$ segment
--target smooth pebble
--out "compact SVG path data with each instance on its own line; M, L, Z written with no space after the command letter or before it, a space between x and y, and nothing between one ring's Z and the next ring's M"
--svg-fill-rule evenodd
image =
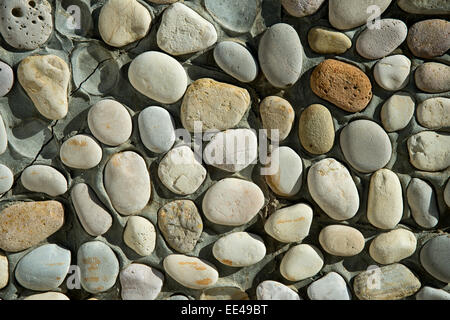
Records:
M343 277L339 274L335 272L330 272L325 276L315 281L308 287L307 291L308 297L312 300L351 300L351 296L350 291L347 286L346 282Z
M13 86L14 82L14 73L11 67L7 64L1 61L0 62L0 97L4 97L5 95L9 93Z
M6 130L4 122L2 117L0 113L0 155L4 153L5 153L6 150L8 146L8 139Z
M164 280L164 275L156 269L140 263L133 263L121 271L119 276L121 287L121 294L122 300L155 300L161 291Z
M421 65L416 69L415 74L415 79L416 85L419 89L428 93L442 93L450 90L450 66L440 63L432 62L428 62Z
M432 131L422 131L410 137L407 141L407 146L409 153L411 164L417 169L425 171L431 171L431 172L444 170L450 166L450 136Z
M138 119L140 137L145 147L151 151L157 153L163 153L169 151L172 147L175 141L175 123L171 115L166 109L157 106L153 106L144 109L140 113Z
M382 59L375 65L374 70L374 76L375 80L379 86L386 90L391 91L397 91L402 89L408 85L411 66L411 62L406 56L402 55L394 55Z
M442 289L438 289L427 286L424 286L416 295L416 300L450 300L450 293Z
M264 98L260 105L260 113L263 129L267 129L267 137L273 141L282 141L287 138L292 128L295 117L295 112L291 104L286 100L280 97L276 96L269 96ZM274 131L278 129L278 132Z
M308 42L312 50L320 54L342 54L352 47L352 41L348 36L343 33L335 31L331 29L324 27L314 27L309 30L308 35Z
M280 265L280 274L286 279L290 281L300 281L314 276L321 270L324 264L324 259L322 253L316 248L307 244L300 244L289 249L282 259Z
M65 194L68 188L66 179L63 174L54 168L50 166L44 165L31 165L24 170L21 175L21 182L24 187L28 190L34 192L44 193L53 197Z
M80 134L72 137L67 140L61 145L60 152L60 157L63 164L71 168L78 169L82 169L87 170L96 167L100 162L102 158L102 149L98 143L90 136Z
M279 282L271 280L267 280L262 282L257 286L256 291L257 300L301 300L297 292L293 290L285 285Z
M446 283L450 283L450 234L444 234L433 238L425 243L420 253L420 261L425 270L431 275L435 278L442 282Z
M423 180L417 178L413 178L409 184L407 190L407 198L409 206L411 210L412 217L417 224L422 227L428 229L435 227L438 223L439 219L439 211L435 193L433 187Z
M327 252L332 255L344 257L349 257L354 256L358 254L364 249L365 241L364 237L361 232L356 229L355 228L343 225L329 225L321 230L319 237L319 241L323 249Z
M410 122L414 114L415 108L415 102L413 98L409 93L404 92L400 92L393 95L383 104L380 115L381 119L384 129L388 132L392 132L404 129Z
M417 119L420 124L425 127L429 129L439 129L443 127L450 127L450 99L443 97L437 97L428 99L419 104L417 111Z
M13 185L14 181L14 179L13 172L6 166L2 164L0 164L0 196L10 190Z
M0 289L3 289L8 284L9 278L9 265L8 258L4 255L0 253Z
M397 229L378 235L371 243L369 249L370 256L378 263L383 264L390 264L398 262L409 257L414 254L417 245L417 241L415 236L412 232L405 229Z

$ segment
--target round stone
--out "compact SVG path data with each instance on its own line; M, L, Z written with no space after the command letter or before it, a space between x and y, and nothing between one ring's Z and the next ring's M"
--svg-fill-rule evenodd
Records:
M271 280L267 280L262 282L257 286L256 291L257 300L302 300L296 292L285 285L276 281Z
M150 24L152 19L149 11L141 4L135 0L109 0L101 9L98 24L99 32L103 40L109 45L115 47L121 47L141 39L145 37L150 28Z
M292 128L293 123L295 118L295 112L291 104L286 100L280 97L276 96L268 96L261 102L260 107L260 114L263 128L267 130L267 136L272 140L281 141L287 138ZM277 138L273 135L277 132L274 130L278 130L278 134Z
M159 271L146 265L137 263L132 263L120 272L121 296L123 300L155 300L159 294L162 288L164 280L164 275Z
M419 226L429 229L434 227L438 224L439 218L439 211L438 207L435 193L432 186L422 180L417 178L413 178L408 186L407 191L407 198L411 213L414 220Z
M264 226L265 231L272 237L281 242L285 243L300 242L308 236L313 218L313 210L309 205L302 203L283 208L276 211L268 218Z
M140 136L142 141L146 148L155 153L165 153L171 149L175 141L175 124L173 118L167 110L161 107L153 106L154 107L149 107L141 111L138 118Z
M114 154L106 165L104 175L104 183L106 191L115 209L120 213L124 215L130 215L138 213L146 206L150 198L151 192L151 185L150 176L144 159L136 153L131 151L125 151L125 152Z
M295 29L289 25L284 23L278 23L267 29L261 38L259 45L258 52L261 68L266 78L274 87L281 88L285 88L294 85L301 75L303 58L303 48L298 35Z
M210 288L204 290L200 296L199 300L249 300L248 294L244 291L239 288L233 287L216 287Z
M2 164L0 164L0 196L10 190L13 185L14 181L14 179L13 172L6 166Z
M14 82L14 74L12 68L7 64L1 61L0 62L0 97L4 97L5 95L9 93L13 86Z
M356 49L359 54L365 58L372 60L382 58L390 54L405 41L408 31L406 24L403 21L395 19L382 19L376 22L379 23L379 27L371 28L366 28L359 36L356 42Z
M407 57L403 55L394 55L382 59L375 65L374 72L374 77L378 85L384 89L390 91L397 91L402 89L408 85L409 81L409 77L411 65L411 61Z
M442 289L438 289L427 286L424 286L416 295L416 300L450 300L450 293Z
M412 232L404 229L397 229L389 232L378 235L371 243L369 249L370 256L378 263L383 264L390 264L398 262L411 256L415 252L417 244L416 238Z
M431 129L439 129L443 127L450 127L450 98L438 97L436 98L431 98L426 100L420 104L417 109L417 119L420 124L425 127Z
M352 47L352 41L348 36L343 33L335 31L331 29L323 27L314 27L309 30L308 35L308 42L312 50L320 54L342 54Z
M67 190L67 181L63 174L57 170L52 167L44 165L33 165L26 168L22 173L21 178L21 182L24 187L28 190L34 192L44 193L54 197L64 194Z
M9 267L8 258L2 254L0 252L0 289L3 289L8 284L9 276Z
M401 221L403 214L403 196L402 187L398 176L393 172L387 169L380 169L373 174L370 181L367 204L367 217L370 223L374 226L381 229L393 229Z
M324 262L322 253L316 248L310 245L304 244L300 244L289 249L282 259L280 266L280 272L283 277L290 281L300 281L314 276L322 269Z
M370 80L364 72L359 68L347 63L332 59L327 59L319 64L313 71L311 75L310 82L311 89L316 95L325 100L332 103L342 110L353 113L363 111L372 99L372 86Z
M291 15L295 17L303 17L311 15L317 12L321 6L324 2L324 0L281 0L281 3L285 10Z
M155 248L156 242L156 232L154 227L152 223L148 220L142 217L138 216L131 216L128 220L124 231L123 238L126 245L132 249L138 254L142 256L146 256L151 255Z
M431 131L422 131L410 137L407 142L407 145L410 157L410 161L413 166L420 170L427 171L439 171L444 170L450 166L450 158L448 155L450 152L450 136Z
M36 294L28 296L22 300L53 300L51 301L60 300L70 300L65 294L58 292L45 292L47 293Z
M332 255L344 257L348 257L357 255L364 249L365 241L364 237L361 232L354 228L348 226L340 225L331 225L322 229L319 235L319 241L323 249L327 252Z
M223 264L233 267L243 267L250 266L259 262L265 257L266 252L266 248L262 239L262 238L256 235L245 232L235 232L222 237L214 243L212 250L214 257Z
M450 90L450 66L440 63L431 62L427 62L419 66L416 70L415 74L415 78L416 86L421 90L430 93L442 93Z
M420 58L431 59L435 57L441 56L447 52L450 48L450 37L447 36L450 34L450 22L442 19L429 19L431 20L426 20L415 23L409 30L407 41L409 48L414 55Z
M357 213L359 206L359 197L357 188L347 168L333 158L328 158L320 161L311 166L308 173L308 189L313 199L325 213L335 220L346 220L352 218Z
M307 291L308 297L312 300L351 300L351 296L350 291L347 287L346 282L342 276L335 272L330 272L325 276L320 279L315 281L308 287Z
M215 61L220 68L228 74L240 81L245 83L252 82L258 74L258 65L255 59L249 51L242 45L234 41L224 41L217 44L214 49L214 57ZM242 1L238 2L242 4Z
M80 269L81 284L84 290L92 294L103 292L108 290L115 284L119 271L119 263L116 256L109 246L99 241L92 241L82 244L79 248L77 254L77 264Z
M342 130L340 138L340 145L343 153L346 159L352 167L361 172L366 173L372 172L384 167L390 160L392 153L392 147L388 134L377 123L367 120L357 120L350 123Z
M450 3L444 1L438 0L398 0L398 6L403 10L409 13L420 14L434 15L435 14L450 14Z
M204 3L207 10L221 26L228 30L240 33L244 33L250 31L260 8L260 3L256 0L249 0L245 1L237 0L230 0L226 1L218 0L205 0Z
M0 32L6 42L11 46L17 49L24 50L32 50L36 49L48 41L53 31L52 7L47 0L32 1L26 0L7 0L0 8Z
M188 195L194 193L203 183L206 177L207 171L196 158L194 153L189 146L180 146L169 151L164 157L159 164L158 171L158 175L163 185L174 193L181 195Z
M270 161L266 169L268 174L265 175L265 179L271 190L279 196L288 197L296 195L300 190L302 183L302 177L303 167L302 160L298 154L291 148L283 146L273 150L270 156Z
M96 139L105 144L111 146L117 146L125 142L130 138L132 131L132 122L131 117L126 108L118 102L110 99L106 99L98 102L90 108L87 119L90 130Z
M190 200L176 200L166 204L158 210L158 226L166 241L172 248L181 253L187 253L193 251L203 231L203 222L196 206L194 202Z
M444 199L446 204L450 209L450 178L447 182L444 192Z
M131 84L137 91L151 99L166 104L173 104L182 98L186 90L188 81L186 73L182 65L176 60L170 56L160 52L151 51L142 53L131 62L128 73L128 77Z
M8 139L4 122L2 117L0 113L0 155L4 153L6 150L8 146Z
M259 187L252 182L235 178L226 178L219 181L209 188L204 197L202 203L203 212L208 220L214 223L222 225L237 226L245 224L254 218L263 207L265 202L264 195Z
M215 267L206 261L193 257L177 254L171 254L166 257L163 262L164 269L169 276L182 285L188 288L195 289L204 289L213 286L217 281L219 276Z
M299 129L298 133L301 144L309 153L317 155L326 153L330 151L334 144L335 133L332 115L327 108L319 104L313 104L305 109L302 113L299 120Z
M19 262L15 270L15 277L20 284L24 287L31 290L40 291L53 290L58 288L63 282L69 270L71 258L71 251L62 248L55 244L46 244L35 249L25 255Z
M415 108L415 102L411 95L405 92L401 92L395 94L388 99L383 105L380 113L381 119L384 129L388 132L392 132L404 129L408 125L412 118L414 114Z
M425 244L420 253L420 261L425 270L435 278L445 283L450 283L450 237L447 233L436 237L430 240Z
M85 135L77 135L70 138L63 143L60 149L60 157L63 164L71 168L80 169L90 169L96 167L100 162L102 158L102 149L99 145L94 139L89 136Z

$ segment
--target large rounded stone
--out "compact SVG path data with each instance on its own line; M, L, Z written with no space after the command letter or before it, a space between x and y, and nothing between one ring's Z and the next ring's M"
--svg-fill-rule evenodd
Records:
M365 242L364 237L361 232L354 228L348 226L340 225L329 225L321 230L319 237L319 241L323 249L331 255L347 257L354 256L360 253L364 248Z
M71 168L78 169L82 169L87 170L96 167L100 162L102 158L102 149L99 145L94 139L89 136L85 135L77 135L72 137L67 140L61 145L60 152L60 157L63 164Z
M335 272L330 272L325 276L320 279L315 281L308 287L307 291L308 297L312 300L351 300L351 294L343 277L339 274Z
M266 249L262 238L256 235L245 232L235 232L222 237L214 243L212 250L214 257L223 264L233 267L243 267L250 266L259 262L265 257Z
M411 62L406 56L402 55L394 55L382 59L375 65L374 72L374 76L375 80L379 86L386 90L391 91L397 91L402 89L408 85L411 66Z
M420 104L417 109L417 119L420 124L425 127L431 129L439 129L443 127L450 127L450 99L443 97L439 97L435 98L431 98L426 100Z
M446 1L438 0L398 0L398 6L405 11L409 13L418 14L434 15L435 14L450 14L450 3Z
M138 118L140 136L143 143L150 151L157 153L163 153L169 151L172 147L175 141L175 124L173 119L169 112L165 109L160 107L155 106L153 107L149 107L141 111Z
M151 222L143 217L139 216L131 216L128 220L124 231L123 238L126 245L132 249L138 254L142 256L147 256L152 254L155 248L156 242L156 233L155 228Z
M416 86L421 90L430 93L442 93L450 90L450 66L440 63L431 62L427 62L419 66L416 70L415 74L415 78Z
M426 20L415 23L409 30L407 41L409 48L414 55L421 58L429 59L444 55L450 48L450 37L448 36L450 33L450 22L442 19L429 19L431 20Z
M425 244L420 253L420 261L425 270L435 278L445 283L450 283L450 235L444 234L445 235L440 235L430 240Z
M332 115L325 106L318 104L313 104L305 109L302 113L299 120L299 131L298 133L300 141L303 147L309 152L316 155L326 153L330 151L334 144L335 133Z
M422 180L417 178L413 178L408 186L407 191L407 197L408 203L410 207L412 216L416 223L420 226L424 228L431 228L435 227L438 223L439 219L439 211L438 207L435 193L432 186Z
M392 96L383 104L380 115L382 123L384 128L387 132L391 132L401 130L405 128L409 123L414 115L415 107L415 102L411 95L405 92L400 92Z
M370 256L378 263L383 264L390 264L398 262L411 256L415 252L417 244L416 238L412 232L404 229L397 229L389 232L378 235L371 243L369 249Z
M282 259L280 266L280 272L283 277L290 281L300 281L314 276L322 269L324 262L322 253L315 247L305 244L300 244L289 249Z
M422 131L410 137L407 142L407 145L410 157L410 161L413 166L420 170L429 171L440 171L445 169L450 166L450 136L431 131Z
M67 181L63 174L54 168L49 166L43 165L31 165L25 169L22 173L21 178L21 182L24 187L28 190L34 192L44 193L51 196L55 197L66 193L67 189Z

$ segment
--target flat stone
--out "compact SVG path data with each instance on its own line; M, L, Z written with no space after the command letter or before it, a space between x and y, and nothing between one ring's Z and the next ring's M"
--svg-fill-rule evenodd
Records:
M401 264L394 264L362 272L355 277L353 288L357 297L361 300L399 300L412 295L420 289L421 285L420 281L415 276L408 268Z
M269 139L277 141L282 141L287 138L292 128L293 123L295 118L295 112L291 104L286 100L280 97L276 96L269 96L264 98L260 105L260 113L263 129L267 129L267 135ZM278 130L278 137L273 136L272 130Z
M450 127L450 98L438 97L436 98L431 98L426 100L420 104L417 109L417 119L420 124L425 127L431 129L439 129L443 127Z
M13 185L14 181L14 179L13 172L6 166L2 164L0 164L0 196L10 190Z
M447 182L446 186L444 190L444 200L447 206L450 208L450 178Z
M410 157L410 161L413 166L420 170L429 171L440 171L445 169L450 166L450 136L437 133L433 131L422 131L410 137L407 142L408 149Z
M149 107L141 111L138 118L140 136L142 141L146 148L155 153L165 153L171 149L175 141L175 123L169 112L164 108L153 106L154 107Z
M103 40L109 45L115 47L121 47L139 40L146 36L150 28L150 24L152 20L150 13L142 4L135 0L109 0L101 9L98 24L99 32Z
M126 152L117 153L113 155L106 165L104 175L104 183L106 191L115 209L120 213L124 215L130 215L139 213L147 204L150 199L151 193L151 185L150 176L144 159L136 153L131 151L124 151Z
M204 50L213 45L217 42L217 33L215 27L208 21L201 16L196 12L187 6L181 3L174 3L163 11L161 23L157 32L157 45L164 51L174 56L193 53Z
M254 218L263 207L265 202L264 195L260 188L252 182L235 178L226 178L219 181L210 187L203 198L202 205L202 210L207 219L212 222L222 225L237 226L245 224Z
M324 2L324 0L281 0L281 3L285 10L291 15L295 17L303 17L311 15L317 12L321 6Z
M105 233L108 231L112 224L112 218L108 211L104 207L92 189L86 183L78 183L72 188L71 197L72 202L80 222L86 232L92 236L96 237Z
M6 150L8 146L8 139L4 122L2 117L0 113L0 155L4 153Z
M239 288L233 287L216 287L214 288L209 288L204 290L200 296L199 300L216 300L214 301L221 300L250 300L248 294L244 291Z
M240 33L244 33L250 31L257 15L260 9L260 3L256 0L249 0L245 1L237 0L230 0L226 1L218 0L205 0L204 5L207 10L221 26L228 30Z
M173 149L166 154L159 164L158 169L158 175L164 186L174 193L181 195L188 195L194 193L203 183L206 177L207 171L196 158L194 153L189 146L180 146Z
M392 146L389 137L382 127L377 124L376 122L367 120L357 120L349 123L342 131L340 137L340 145L345 158L353 168L361 172L367 173L375 171L384 167L389 161L392 155Z
M78 169L82 169L87 170L96 167L100 162L102 158L102 149L98 143L91 137L87 135L80 134L70 138L64 142L61 146L60 151L60 157L63 164L71 168Z
M374 72L374 77L378 85L384 89L390 91L397 91L402 89L408 85L411 66L411 62L406 56L402 55L394 55L382 59L375 65Z
M65 294L58 292L47 292L45 293L35 294L28 296L22 300L66 300L70 300Z
M11 0L4 2L0 9L0 32L6 42L11 46L17 49L24 50L34 50L47 42L53 31L52 7L47 0L38 1L18 0Z
M332 59L327 59L318 65L311 74L310 83L312 91L318 96L323 99L334 104L339 108L352 113L359 112L366 108L372 98L372 86L370 80L362 70L350 64Z
M163 262L164 269L167 274L180 284L188 288L195 289L204 289L213 286L217 281L219 276L215 267L206 261L193 257L177 254L171 254L166 257Z
M332 255L344 257L348 257L357 255L364 249L365 241L364 237L361 232L354 228L348 226L340 225L329 225L321 230L319 237L319 241L323 249L327 252Z
M329 0L329 21L332 26L340 30L352 29L365 24L370 20L379 16L376 13L380 15L388 8L392 0L367 0L363 1L359 0L348 0L344 2L340 0ZM376 6L378 7L377 11L373 10L368 10L369 6Z
M370 256L378 263L383 264L390 264L398 262L411 256L415 252L417 245L417 240L413 233L404 229L397 229L378 235L371 243L369 249Z
M131 216L128 220L125 228L123 236L125 244L132 249L138 254L142 256L146 256L151 255L155 248L156 242L156 232L154 227L152 223L148 220L142 217L138 216Z
M0 97L4 97L5 95L9 93L13 86L14 82L14 73L11 67L7 64L1 61L0 62Z
M450 48L450 37L447 36L450 34L450 22L442 19L429 19L431 20L426 20L415 23L409 30L407 41L409 48L414 55L421 58L429 59L444 55Z
M89 128L96 139L105 144L111 146L117 146L125 142L130 138L132 131L132 122L130 114L122 104L116 101L109 99L105 99L96 103L90 108L87 119Z
M415 78L416 86L421 90L430 93L442 93L450 90L450 66L440 63L431 62L427 62L419 66L416 70L415 74Z
M286 146L282 146L272 151L267 169L271 172L264 176L266 182L274 193L280 196L289 197L296 195L300 190L302 183L302 177L303 167L302 160L298 154L292 149Z
M37 110L46 118L52 120L58 120L63 118L67 115L68 109L68 89L71 76L70 70L66 62L62 59L54 55L42 55L40 56L29 56L20 62L17 72L19 82L32 101Z
M314 276L321 270L324 264L324 259L322 253L316 248L310 245L304 244L300 244L289 249L282 259L280 266L280 272L283 277L290 281L300 281Z
M438 289L427 286L424 286L416 295L416 300L450 300L450 293L442 289Z
M378 21L379 25L379 28L366 28L358 37L356 44L356 50L361 56L367 59L373 60L385 57L390 54L406 40L408 29L406 25L403 21L396 19L382 19Z
M342 276L335 272L330 272L325 276L320 279L315 281L308 287L307 291L308 297L312 300L351 300L351 296L350 291L347 287L346 282Z
M9 276L9 267L8 258L4 255L0 253L0 289L3 289L8 284Z
M194 125L197 120L203 125L200 129L204 131L214 129L221 131L235 127L240 121L246 112L250 105L251 100L249 92L245 89L225 83L220 82L207 78L203 78L195 81L188 87L181 106L180 116L183 127L190 132L194 132Z
M432 15L437 14L450 14L450 3L440 0L398 0L398 6L405 11L409 13L420 14L428 14Z
M258 53L260 65L263 72L268 81L275 87L280 88L285 88L294 85L301 75L303 59L303 48L298 35L295 29L289 25L284 23L279 23L268 28L262 36L259 44Z
M49 166L43 165L31 165L24 170L21 175L21 182L24 187L28 190L34 192L44 193L53 197L55 197L66 193L67 189L67 181L64 175L54 168Z
M296 292L285 285L279 282L270 280L267 280L262 282L257 286L256 291L257 300L302 300Z
M357 213L359 206L359 197L357 188L347 168L333 158L328 158L320 161L311 166L308 173L308 189L313 199L325 213L335 220L346 220L352 218Z
M20 284L24 287L31 290L40 291L55 290L62 284L69 270L71 258L71 251L62 248L55 244L46 244L35 249L25 255L18 263L15 269L15 277Z
M334 145L335 131L332 116L330 112L325 106L318 104L313 104L305 109L300 116L298 133L301 144L309 153L317 155L326 153L330 151Z
M243 267L250 266L259 262L265 257L266 249L262 238L256 235L245 232L235 232L222 237L215 242L212 249L212 253L217 260L223 264L233 267Z
M307 204L300 203L295 205L294 205L277 210L267 219L265 224L264 229L270 236L283 243L300 242L309 235L309 233L313 218L313 209Z
M238 172L255 163L258 156L258 140L254 131L249 129L229 129L229 130L217 133L212 137L210 142L206 146L203 153L203 158L205 163L229 172Z
M403 214L403 193L401 184L399 178L393 171L386 169L380 169L373 174L370 181L367 204L367 217L370 223L374 226L381 229L393 229L401 221Z
M158 212L158 226L166 241L172 248L181 253L187 253L193 251L203 231L203 224L202 219L194 202L190 200L175 200L164 205Z
M77 254L77 264L80 269L81 284L84 290L92 294L103 292L108 290L115 284L119 271L119 263L116 256L109 246L99 241L89 241L91 242L86 242L79 247Z
M435 193L432 186L422 180L417 178L413 178L409 184L407 190L407 198L409 206L411 210L412 216L416 223L420 226L424 228L431 228L435 227L438 223L439 219L439 211L438 207Z
M383 105L380 113L381 119L384 129L388 132L392 132L404 129L408 125L412 118L414 114L415 108L415 102L409 93L404 92L400 92L395 94L388 99Z
M246 47L234 41L222 41L215 46L214 51L214 57L215 61L220 68L228 74L240 81L245 83L252 82L257 77L259 69L257 62L253 56ZM239 3L244 3L246 2L239 1Z
M138 263L132 263L120 272L121 296L123 300L155 300L161 291L164 280L164 275L159 271L146 265Z
M343 33L335 31L331 29L324 27L314 27L309 30L308 35L308 42L312 50L320 54L342 54L352 47L352 41L348 36Z
M432 239L427 242L423 247L420 253L420 261L425 270L431 275L435 278L445 283L450 283L450 236L447 234L443 234Z
M131 62L128 73L128 77L131 84L137 91L151 99L166 104L173 104L182 98L186 90L188 81L186 73L183 67L177 60L166 54L154 51L150 51L142 53Z
M12 204L0 212L0 248L9 252L18 252L29 248L39 243L60 229L64 222L64 209L61 203L56 201L43 201L39 202L17 202Z

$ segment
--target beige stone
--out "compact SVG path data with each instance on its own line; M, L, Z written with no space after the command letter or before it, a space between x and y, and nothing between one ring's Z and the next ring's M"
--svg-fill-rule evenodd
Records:
M72 137L67 140L61 145L60 152L60 157L62 162L67 166L71 168L79 169L83 169L87 170L95 167L99 164L102 158L102 149L98 143L90 136L80 134Z
M410 256L415 252L417 244L416 238L412 232L404 229L397 229L389 232L378 235L371 243L369 249L370 256L378 263L383 264L390 264L398 262Z
M332 148L334 144L335 134L333 119L330 112L325 106L318 104L313 104L304 110L301 115L299 121L299 130L298 132L300 141L303 147L309 152L313 154L323 154L329 152Z
M410 137L407 141L407 145L410 157L410 161L415 168L425 171L440 171L450 167L450 136L432 131L422 131Z
M324 261L322 253L316 248L310 245L305 244L301 244L291 248L284 256L280 264L280 272L283 277L291 281L300 281L311 277L317 274L323 268Z
M274 96L268 96L261 102L260 107L260 114L262 122L263 128L267 130L267 134L270 139L275 139L272 136L271 130L278 130L278 142L286 139L290 132L295 118L295 113L293 108L291 104L286 100L280 97Z
M123 234L124 242L132 249L137 253L142 256L148 256L154 251L156 243L156 233L155 228L152 223L148 220L142 217L138 216L131 216L128 220Z
M383 126L386 131L391 132L403 129L408 125L412 118L414 114L415 108L415 102L411 95L405 92L400 92L392 96L383 104L380 115Z
M443 97L439 97L435 98L431 98L426 100L419 105L417 109L417 119L420 124L425 127L431 129L439 129L443 127L450 127L450 99Z
M364 248L365 242L364 237L361 232L354 228L348 226L340 225L331 225L322 229L319 235L319 241L323 249L330 254L337 256L350 257L359 254Z
M0 253L0 289L5 288L8 283L9 275L8 264L8 258Z
M34 294L26 297L24 300L70 300L65 294L58 292L45 292L47 293Z
M322 54L341 54L345 53L348 49L352 47L352 42L350 38L343 33L339 32L323 27L313 27L308 33L308 41L311 49L317 53Z

